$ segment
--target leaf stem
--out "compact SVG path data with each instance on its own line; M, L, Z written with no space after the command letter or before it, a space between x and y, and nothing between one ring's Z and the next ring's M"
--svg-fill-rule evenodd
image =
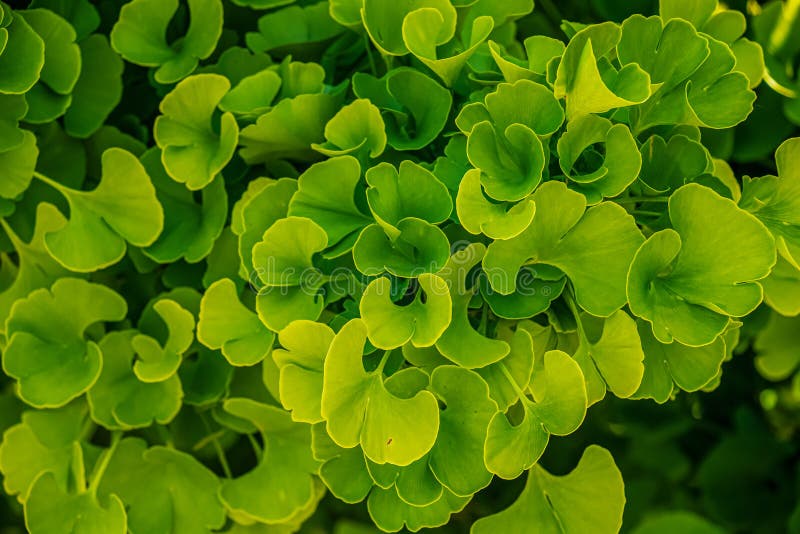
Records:
M104 474L117 447L121 440L123 434L122 431L114 431L111 435L111 443L109 448L104 453L93 471L90 484L88 491L92 496L96 495L97 490Z
M63 185L49 177L38 172L39 171L34 171L33 176L43 182L52 187L60 192L64 193L67 188Z
M385 366L388 361L389 358L393 351L392 349L385 351L381 358L381 359L376 370L377 373L382 374Z
M635 196L623 198L617 199L612 199L616 202L621 204L634 203L668 203L669 199L668 197L657 197Z
M636 215L659 217L663 215L663 213L659 212L644 210L631 210L629 213Z
M481 317L480 322L477 329L480 334L485 336L487 331L488 323L489 310L488 303L484 302L481 313Z
M209 434L205 439L200 441L197 445L203 444L204 446L208 441L212 444L224 474L229 479L233 478L232 472L228 463L224 450L217 439L221 432L213 432L210 424L207 419L206 414L202 412L197 412L206 430Z
M580 317L580 313L574 295L574 291L571 286L566 290L564 299L575 320L578 333L581 338L582 342L586 341L587 339L583 325Z
M247 434L247 437L259 463L261 460L263 455L263 451L261 447L256 440L253 434Z
M373 76L378 77L377 71L377 67L372 54L370 38L367 32L364 32L365 51L367 56L370 69Z
M500 369L503 374L510 383L520 399L525 399L526 395L513 376L506 366L504 362L500 361L499 364Z

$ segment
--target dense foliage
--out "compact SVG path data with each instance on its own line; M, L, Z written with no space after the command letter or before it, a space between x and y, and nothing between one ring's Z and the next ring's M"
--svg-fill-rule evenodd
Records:
M800 1L606 0L465 0L37 0L0 4L0 464L5 496L0 502L0 532L44 534L266 534L418 531L542 534L800 532L800 179Z

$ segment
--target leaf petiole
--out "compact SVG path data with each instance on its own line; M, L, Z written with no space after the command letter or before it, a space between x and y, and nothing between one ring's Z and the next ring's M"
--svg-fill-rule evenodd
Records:
M103 476L118 445L121 440L123 433L120 431L116 431L111 433L111 443L109 448L104 453L93 471L91 478L91 482L87 490L92 496L96 496L96 493Z

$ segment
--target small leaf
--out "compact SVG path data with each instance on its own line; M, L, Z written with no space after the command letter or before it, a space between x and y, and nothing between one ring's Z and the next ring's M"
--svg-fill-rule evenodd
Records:
M433 345L447 328L450 323L452 308L448 286L442 278L425 272L418 277L419 290L410 304L398 306L391 300L391 281L385 277L379 278L369 284L362 297L360 304L360 311L371 343L379 349L393 349L410 342L417 347L425 347Z
M288 410L292 412L292 420L314 424L323 421L321 413L321 402L323 387L323 371L325 358L335 334L331 328L324 324L300 319L291 323L279 333L279 343L285 349L276 349L273 353L273 359L280 372L279 387L281 404Z
M385 148L387 141L384 122L379 109L372 104L368 99L358 99L341 108L337 113L325 126L325 135L326 143L313 145L314 149L330 157L349 154L368 154L370 158L376 158L382 154Z
M19 502L25 502L36 478L43 473L48 473L53 476L59 487L66 490L73 484L73 460L75 448L82 437L82 427L88 414L85 403L77 402L55 410L23 412L21 421L5 431L0 448L0 469L4 477L3 489L10 495L16 495Z
M92 419L110 430L148 427L154 423L167 424L176 416L181 407L183 394L180 382L175 374L162 382L146 383L138 379L133 369L135 354L131 343L137 332L131 330L110 333L101 340L99 347L104 356L102 370L96 382L87 393Z
M167 172L174 180L185 184L191 190L201 189L210 183L222 170L233 156L238 141L238 126L231 112L222 114L217 127L212 121L213 114L230 85L226 78L213 74L198 74L182 80L161 102L159 108L162 114L156 119L153 130L155 141L162 150L162 161Z
M409 465L429 452L435 441L439 427L439 409L435 398L430 392L422 391L409 398L398 398L386 389L382 375L382 365L372 372L366 372L361 361L367 336L366 326L359 320L353 320L346 324L333 340L324 365L324 383L322 397L322 415L327 422L328 433L339 446L347 448L360 444L369 459L379 464L388 463L401 466Z
M197 328L197 339L209 348L221 351L230 364L236 366L250 366L259 363L270 353L275 336L263 325L256 314L241 303L235 284L232 280L225 278L217 281L207 288L202 300Z
M122 98L123 89L122 78L124 64L122 60L111 48L105 36L96 34L80 42L81 60L81 71L72 94L72 102L64 117L65 130L74 137L87 138L99 129Z
M567 435L575 431L583 421L586 412L587 398L583 375L577 363L563 351L547 351L543 358L542 376L533 378L540 381L541 387L534 390L534 401L524 395L520 399L522 411L521 420L513 422L502 412L497 413L490 422L484 450L484 459L489 470L504 479L514 479L537 462L544 451L551 435ZM520 390L526 385L517 385Z
M625 107L645 102L650 96L651 76L636 63L623 64L621 69L617 70L606 57L620 42L622 32L619 26L611 22L587 26L571 38L558 66L554 89L557 98L566 98L567 118L571 120L577 117L592 113L603 113L613 109Z
M297 192L292 196L288 211L289 215L312 219L324 229L328 236L328 244L334 245L355 239L355 234L373 221L359 209L355 201L356 191L360 184L361 176L361 167L357 159L351 156L338 156L313 165L297 179Z
M518 270L524 266L541 264L558 268L565 273L574 286L578 303L587 311L597 316L608 316L626 303L625 282L628 267L644 238L631 217L617 205L606 201L585 211L586 199L582 194L568 190L563 183L553 181L541 185L531 197L538 207L533 221L524 232L509 240L492 242L482 263L492 288L503 295L514 293Z
M103 153L102 161L103 177L99 185L92 191L79 191L67 188L51 181L47 182L64 195L70 206L70 220L62 229L45 234L45 243L48 251L67 268L80 272L90 272L114 264L125 255L126 241L136 246L147 246L153 243L163 229L164 214L147 173L133 154L118 148L110 148ZM79 250L75 248L74 243L83 243Z
M128 529L131 534L146 534L154 532L173 534L192 532L208 534L222 527L225 520L225 512L217 496L220 485L217 476L188 453L161 446L148 447L144 440L137 438L127 438L121 441L111 457L98 489L98 496L117 495L126 506L128 519Z
M317 471L319 463L313 458L311 450L311 425L294 422L285 410L243 398L225 400L224 408L233 415L248 420L257 427L264 441L264 452L257 466L240 477L223 482L219 495L228 510L240 516L266 523L277 523L285 521L304 508L315 498L315 493L313 474Z
M553 476L538 465L529 472L525 488L519 497L511 506L499 513L478 520L472 527L471 534L483 534L496 532L506 529L532 529L543 534L577 534L590 531L599 534L614 534L621 528L625 497L622 476L608 451L596 445L590 445L584 452L576 468L565 476Z
M191 20L187 32L182 38L168 44L166 40L167 29L178 8L179 0L133 0L122 7L119 17L110 34L111 46L125 59L136 64L149 67L158 67L155 73L155 80L161 84L169 84L177 82L194 71L199 60L208 58L213 52L222 31L223 9L221 0L189 0L188 4Z
M701 346L710 343L725 330L732 317L741 317L753 311L762 301L763 291L757 281L767 276L775 262L774 241L768 231L756 218L707 188L696 184L687 184L674 193L669 199L669 212L673 228L654 233L639 249L630 268L627 291L632 313L652 323L654 336L664 344L676 340L689 346Z
M152 305L152 309L160 318L166 326L166 336L160 336L166 339L158 339L145 334L136 335L130 342L138 357L133 367L136 376L144 382L151 383L164 381L175 375L182 361L182 356L189 348L194 340L195 319L193 314L178 303L168 298L161 298Z
M126 512L122 501L113 494L101 500L90 492L69 494L59 487L54 476L50 473L43 473L33 485L25 509L26 526L31 534L70 534L78 532L89 534L124 534L128 533Z
M95 342L84 338L86 329L99 321L121 321L126 314L127 306L123 298L107 287L72 278L62 278L55 282L49 290L44 288L33 291L27 297L16 302L6 323L6 334L8 343L3 352L3 371L18 381L20 397L31 405L43 408L63 406L90 388L98 378L102 365L102 351Z

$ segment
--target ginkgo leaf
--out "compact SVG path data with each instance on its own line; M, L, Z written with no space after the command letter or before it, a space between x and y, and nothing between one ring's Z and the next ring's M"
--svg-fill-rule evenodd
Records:
M395 489L383 489L377 488L371 492L367 505L370 516L377 525L385 532L396 532L401 530L405 527L412 532L416 532L424 528L435 528L446 524L452 515L462 510L469 503L470 497L459 497L446 490L437 501L427 506L417 507L404 502L399 497Z
M573 356L580 366L586 382L588 404L592 405L604 397L607 389L622 399L634 394L640 386L645 369L643 362L645 355L634 320L621 309L604 319L599 319L584 313L578 317L577 346Z
M674 193L669 199L669 212L673 228L654 233L639 249L630 267L627 289L631 312L651 322L655 337L664 344L676 340L691 347L709 344L724 331L732 317L741 317L753 311L762 301L763 291L757 281L767 276L776 260L774 240L767 230L756 218L706 187L689 183Z
M493 239L509 239L517 236L528 227L533 219L535 212L535 203L530 199L524 199L517 203L502 203L490 201L486 196L481 183L481 171L477 169L471 169L464 174L459 186L458 193L455 204L459 220L463 227L472 234L483 234Z
M779 254L795 267L800 269L800 220L798 216L798 207L800 188L800 174L797 170L797 166L800 161L800 138L786 140L778 149L775 154L778 176L769 176L753 179L745 178L742 194L739 206L751 213L764 224L776 240Z
M0 448L0 470L4 475L3 488L10 495L16 495L19 502L25 502L33 484L41 473L50 473L60 488L67 489L71 483L74 448L82 437L81 430L87 415L87 409L85 403L76 402L55 410L23 412L20 422L5 431Z
M708 35L700 35L685 19L670 19L665 25L659 17L646 18L639 15L631 17L623 23L620 41L617 48L620 61L627 68L644 69L650 76L652 83L661 85L646 102L636 109L634 124L636 133L660 124L688 124L713 128L729 128L743 121L752 112L755 95L746 74L734 71L736 57L726 44Z
M318 44L322 45L344 31L331 17L327 3L320 2L306 6L289 6L267 14L258 19L258 32L248 32L245 37L248 48L255 52L289 53L302 51L311 45Z
M324 230L310 219L301 217L289 217L278 221L265 232L262 241L255 245L252 252L253 266L260 284L256 301L257 314L263 323L273 331L279 331L293 321L301 319L316 320L324 307L324 303L318 292L324 281L322 274L313 264L313 255L327 247L327 236Z
M385 277L378 278L367 287L360 302L360 311L371 343L379 349L393 349L410 342L415 346L422 347L433 345L449 325L452 311L452 303L447 285L443 279L425 272L417 280L419 289L412 303L398 307L391 299L391 281Z
M338 446L327 433L324 422L312 426L312 446L314 457L322 463L320 467L319 475L327 488L335 497L347 503L353 504L363 501L375 484L367 467L367 462L360 447L344 448Z
M153 130L155 141L162 150L161 156L165 170L175 180L185 184L191 190L201 189L210 183L232 158L238 142L238 126L232 113L223 113L215 125L213 115L221 100L230 87L228 80L222 76L214 74L197 74L184 79L162 100L159 108L162 114L156 119Z
M275 181L263 181L259 190L253 191L251 195L245 194L240 202L235 207L241 207L238 218L236 208L232 214L232 229L239 237L238 249L245 277L251 282L254 271L253 260L253 247L262 240L264 232L280 219L287 216L290 202L298 187L298 181L286 178ZM236 231L237 219L242 226Z
M532 529L543 534L577 534L590 531L600 534L612 534L618 532L622 524L622 516L625 500L624 485L621 474L609 452L598 445L590 445L584 452L578 464L572 472L563 476L555 476L538 466L529 471L526 486L516 501L506 509L498 513L478 520L471 528L471 534L493 533L500 529Z
M414 13L419 13L422 9L436 11L442 21L434 28L435 32L432 38L433 46L444 44L452 38L455 31L456 21L456 12L451 3L443 0L402 0L389 4L383 3L378 0L365 0L361 12L362 19L365 29L375 45L382 53L401 56L409 53L406 37L407 33L402 29L411 16L410 24L414 26L429 22L422 19L411 17Z
M144 440L137 438L127 438L121 441L111 457L98 489L98 496L117 495L125 506L128 518L128 531L133 534L145 534L151 532L161 532L175 534L187 532L210 533L222 527L225 520L225 511L218 497L220 482L216 475L189 454L169 447L158 446L148 447Z
M238 292L232 280L224 278L209 286L203 296L197 327L197 339L211 349L220 349L230 364L237 366L255 365L261 361L270 353L275 336L261 323L256 314L243 305L239 299Z
M45 234L45 244L49 252L66 267L74 271L85 272L97 270L115 263L124 256L127 242L136 246L148 246L156 240L163 228L164 213L149 177L142 165L130 152L117 148L110 148L103 153L102 160L103 179L93 191L80 191L68 188L50 179L45 180L65 197L70 207L69 222L62 228Z
M403 40L409 51L439 76L448 87L452 87L456 81L466 63L479 46L487 39L494 28L494 20L488 16L479 16L473 20L469 32L462 35L463 43L454 44L452 52L447 49L444 53L445 57L441 57L437 48L442 40L442 35L447 35L449 21L440 10L434 7L422 7L410 13L404 18L402 28Z
M337 444L346 448L361 445L368 459L380 464L389 463L401 466L408 465L426 454L434 444L439 427L439 413L437 401L430 392L422 391L410 398L398 398L388 391L384 385L383 370L388 354L383 355L381 366L371 372L365 371L362 360L363 351L367 336L367 329L361 320L352 320L343 327L332 342L324 363L324 382L322 396L322 416L326 420L328 433Z
M422 72L409 68L400 67L390 71L382 78L377 78L365 73L357 73L353 78L353 90L358 98L368 99L381 110L386 128L387 144L397 150L418 150L432 142L444 128L453 102L452 94L446 89Z
M351 154L364 154L375 159L383 153L387 143L384 121L379 109L367 99L358 99L341 108L337 113L325 126L325 143L312 145L314 149L328 156L333 156Z
M547 446L550 435L566 435L575 431L583 421L586 412L587 398L583 375L578 364L563 351L547 351L543 358L542 376L533 378L540 381L541 387L534 390L534 400L520 394L521 412L519 420L511 420L508 415L500 412L493 417L489 425L485 444L484 455L486 465L490 471L505 479L514 479L537 462ZM525 385L516 384L517 388L524 392Z
M95 34L80 42L81 60L81 71L72 93L72 101L64 116L64 128L70 135L81 138L87 138L99 129L112 111L119 103L122 97L123 89L122 77L124 66L122 59L114 52L105 36Z
M109 333L98 345L104 356L101 373L97 380L87 393L92 419L110 430L146 427L156 422L167 425L177 414L182 404L183 391L178 377L174 375L163 381L152 383L142 382L134 372L134 360L136 355L132 346L132 341L138 332L131 330Z
M33 177L39 153L35 135L28 131L20 132L20 142L7 150L0 152L0 163L4 170L4 179L0 187L0 197L13 199L23 193L28 188Z
M20 120L26 115L28 107L27 103L23 95L4 94L0 93L0 133L0 153L4 153L20 146L26 141L26 136L25 131L19 127ZM15 196L5 192L5 188L2 196L9 198ZM30 177L23 177L27 185ZM7 163L4 167L11 167Z
M156 192L156 196L164 211L164 225L163 230L152 244L141 250L145 255L160 263L175 262L182 258L190 263L195 263L206 257L211 251L215 241L221 235L227 216L227 195L222 177L218 176L202 189L198 203L194 193L168 175L162 164L160 150L154 147L143 154L139 159L150 177Z
M194 340L195 316L175 301L168 298L162 298L153 304L152 308L166 327L167 333L159 339L148 334L140 334L133 337L131 344L138 357L132 369L140 381L150 383L161 382L175 375L182 360L183 353L187 351Z
M60 278L49 288L37 289L15 303L6 322L6 334L8 341L2 355L4 372L18 381L20 397L30 404L42 408L63 406L90 388L98 378L102 365L102 351L94 341L85 339L85 330L99 321L121 321L127 312L126 301L118 294L105 286L73 278Z
M279 333L279 342L283 349L276 349L273 353L273 359L280 372L279 387L281 404L292 413L292 420L314 424L323 421L321 413L321 403L323 387L323 371L325 358L335 333L329 326L311 321L299 320L291 323Z
M567 116L570 120L580 116L592 113L603 113L607 111L645 102L650 96L651 75L636 63L623 63L623 67L618 70L605 58L619 43L623 32L617 24L609 22L587 26L571 38L558 66L557 75L554 86L555 95L560 98L566 98Z
M292 421L288 412L276 407L257 403L249 399L226 399L225 410L236 416L249 420L261 433L265 446L263 455L256 467L240 477L223 482L219 495L228 510L250 519L268 523L278 523L286 520L305 507L315 496L313 475L318 469L318 462L313 458L311 450L311 425Z
M635 181L641 169L642 160L636 141L627 126L623 124L616 124L595 115L586 115L569 122L566 130L559 140L557 145L561 170L570 181L570 187L584 194L587 198L589 204L594 204L605 198L618 196Z
M487 486L492 479L492 475L486 467L483 457L484 445L490 422L497 411L497 406L489 395L489 387L479 375L472 371L453 366L439 366L431 374L430 390L447 406L440 416L440 427L436 442L430 452L429 463L430 470L439 482L455 495L468 497Z
M527 229L512 239L492 242L482 263L492 288L502 294L510 294L515 290L518 270L524 266L541 264L554 267L564 272L575 288L577 301L586 311L599 316L608 316L626 303L625 281L629 265L644 238L631 217L618 205L606 202L586 209L586 198L579 193L568 190L562 182L551 181L541 185L531 197L538 207L533 221Z
M327 123L336 113L340 102L340 96L321 92L320 94L304 94L282 100L266 113L260 116L256 122L242 129L240 133L241 156L247 163L252 164L280 159L296 159L306 161L313 161L319 158L319 154L312 149L312 143L324 143L324 130Z
M641 384L632 398L651 398L660 403L666 402L671 396L676 387L689 392L696 391L704 387L717 376L727 353L727 348L724 336L717 337L712 343L698 347L685 346L678 341L666 344L656 339L649 324L640 320L637 324L642 349L644 353L644 373L642 377Z
M288 211L289 215L310 218L322 227L328 235L328 243L332 245L355 239L354 234L372 222L372 218L362 212L356 204L355 195L361 179L361 166L354 156L337 156L311 166L297 179L297 192L292 196Z
M12 13L9 8L8 13L10 20L3 19L3 31L4 37L3 46L0 46L0 93L21 94L28 92L39 79L45 58L45 48L44 41L24 18Z
M531 193L542 180L545 164L545 155L542 141L558 130L564 119L564 111L552 92L544 86L527 80L521 80L511 84L499 84L496 90L486 96L483 103L475 103L464 107L456 120L456 125L468 136L467 153L471 164L482 171L480 178L488 196L497 200L508 201L521 200ZM519 114L520 106L529 111Z
M89 492L69 494L59 487L54 476L50 473L44 472L34 483L25 507L26 526L31 534L65 534L77 532L119 534L127 534L127 517L123 503L116 495L112 494L102 501Z
M49 254L45 248L44 237L46 233L59 229L67 222L59 211L52 204L42 203L37 206L35 224L30 242L24 242L4 219L0 219L0 223L16 252L18 259L16 274L12 282L0 292L0 330L5 331L6 321L15 302L20 299L25 297L35 290L51 286L58 278L69 275L68 271ZM9 265L4 261L4 265Z
M188 0L191 19L185 35L178 40L168 43L166 39L167 29L179 6L178 0L133 0L122 7L119 17L110 34L111 45L121 56L130 62L149 67L156 67L155 80L163 85L177 82L194 71L200 59L205 59L213 53L222 31L223 9L221 0Z
M439 272L439 276L444 279L450 289L452 304L452 319L448 327L436 343L436 347L446 358L463 367L470 368L481 368L499 361L509 353L510 347L505 341L488 337L482 332L477 331L470 323L468 315L469 304L477 291L477 286L469 276L470 271L483 259L486 248L481 244L476 243L470 245L465 249L452 254L446 266Z

